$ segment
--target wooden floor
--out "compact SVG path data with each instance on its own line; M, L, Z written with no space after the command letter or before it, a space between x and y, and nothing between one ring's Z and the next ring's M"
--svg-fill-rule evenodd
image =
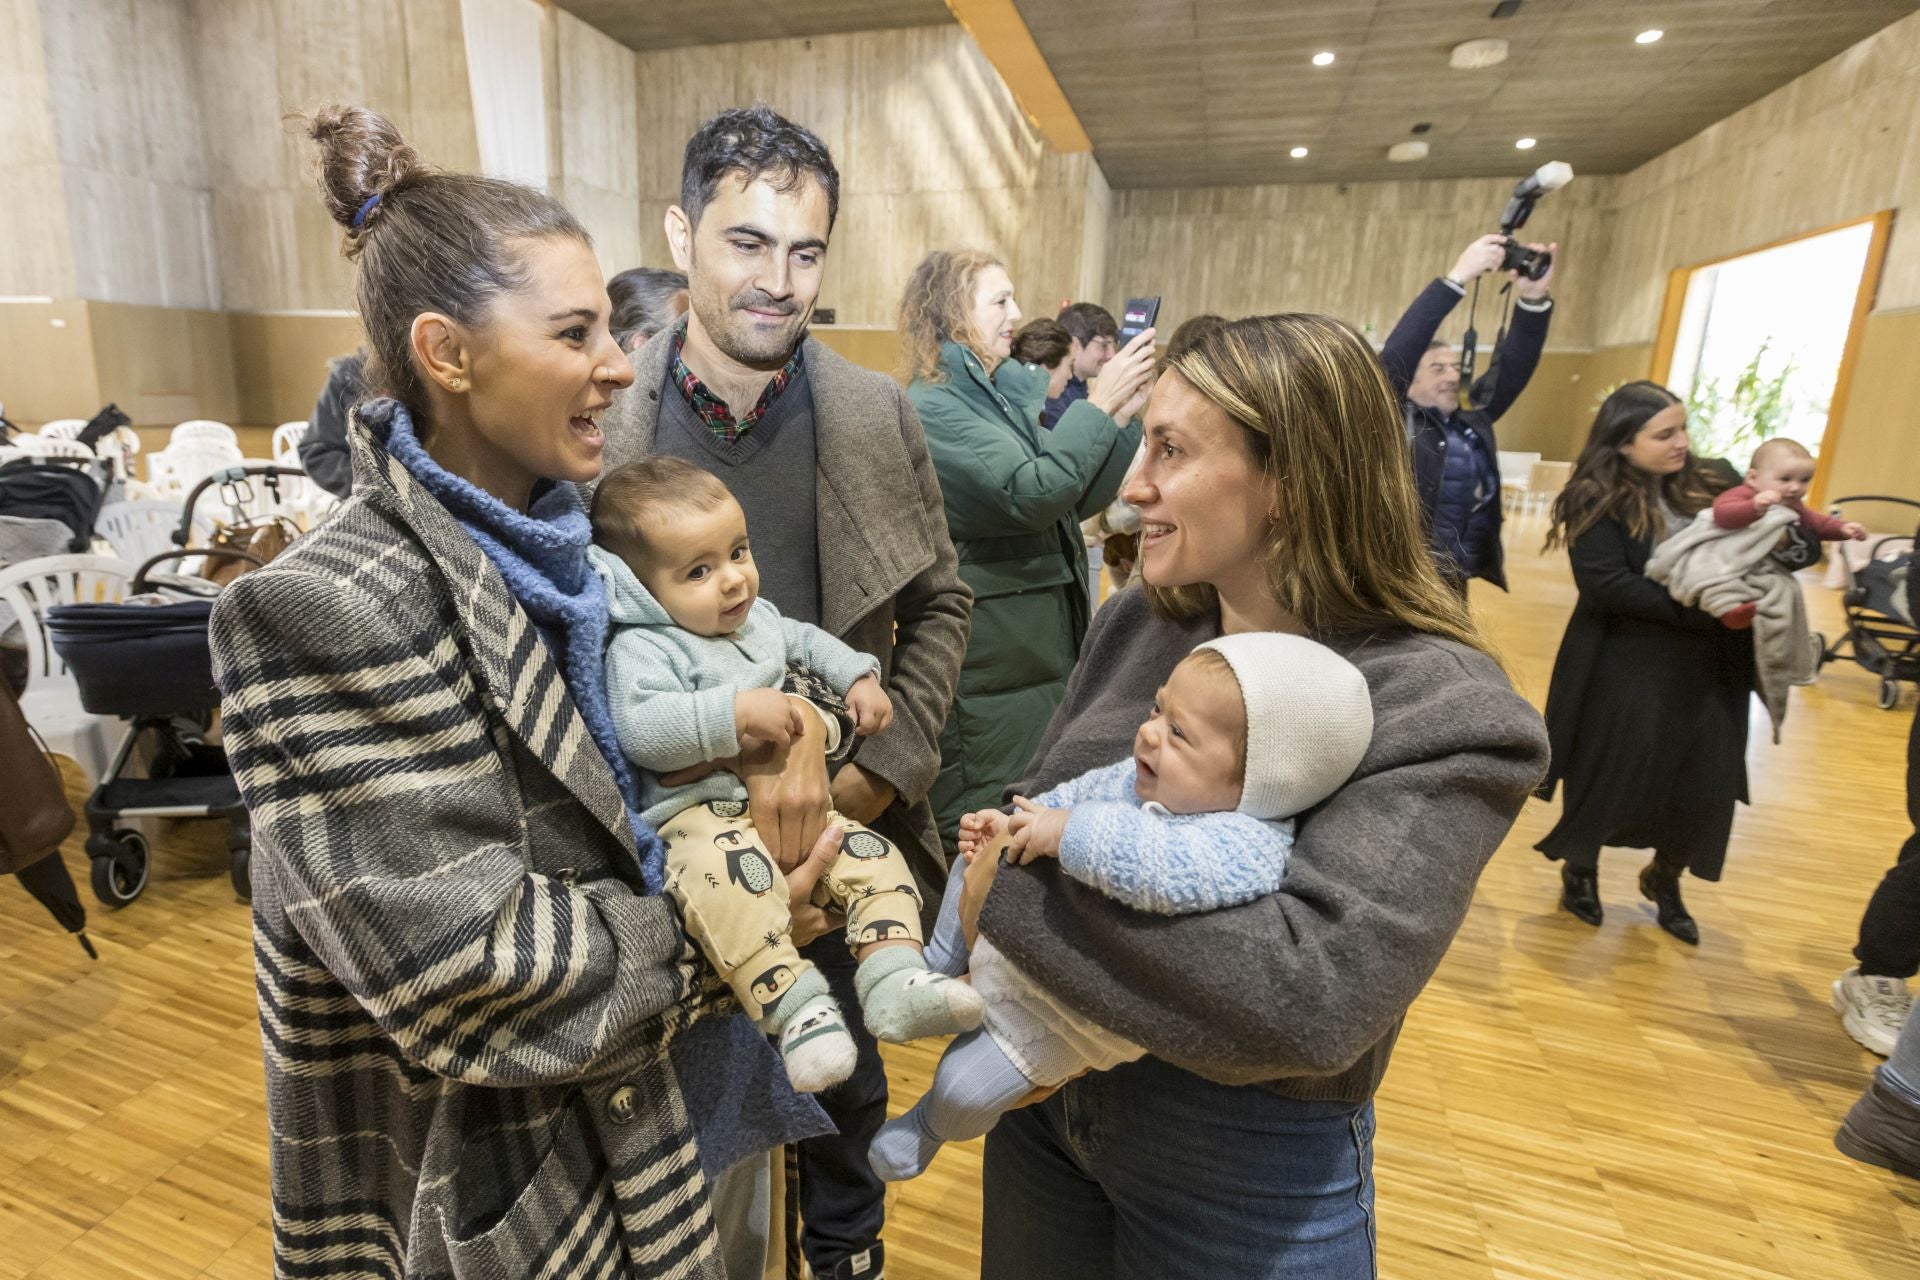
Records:
M1895 714L1874 708L1875 681L1848 664L1797 693L1781 746L1757 729L1749 761L1756 804L1740 813L1725 881L1686 886L1704 941L1696 952L1659 933L1632 886L1641 858L1623 851L1602 861L1608 924L1596 932L1553 910L1558 881L1529 844L1552 823L1553 806L1531 805L1489 870L1452 952L1410 1018L1379 1101L1378 1194L1383 1275L1398 1278L1920 1278L1920 1185L1851 1164L1832 1150L1829 1136L1874 1062L1843 1034L1827 1003L1869 891L1905 836L1902 781L1912 695ZM91 964L12 883L0 882L0 1277L264 1277L270 1269L264 1117L246 909L232 899L218 829L184 827L163 844L147 896L118 914L91 907L100 962ZM892 1280L939 1280L976 1275L979 1143L948 1150L930 1174L898 1191L887 1230ZM1515 592L1474 594L1524 693L1540 703L1572 594L1562 558L1536 556L1538 528L1521 528L1510 559ZM925 1086L933 1049L889 1051L896 1094L909 1100ZM1833 593L1808 589L1817 625L1836 629ZM65 854L83 889L87 867L75 840Z

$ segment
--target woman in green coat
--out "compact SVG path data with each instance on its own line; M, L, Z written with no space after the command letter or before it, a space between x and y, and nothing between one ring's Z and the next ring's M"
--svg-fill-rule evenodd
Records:
M1073 404L1049 430L1038 421L1047 388L1047 371L1010 359L1012 336L1021 316L1005 265L979 251L935 251L916 268L902 304L900 322L911 378L908 392L922 423L941 488L961 575L974 594L971 635L957 695L941 735L942 766L931 796L943 839L952 850L958 821L965 812L1000 804L1004 785L1021 775L1064 689L1090 621L1087 556L1077 524L1113 500L1142 436L1134 417L1144 403L1153 375L1152 331L1144 332L1108 363L1087 400Z

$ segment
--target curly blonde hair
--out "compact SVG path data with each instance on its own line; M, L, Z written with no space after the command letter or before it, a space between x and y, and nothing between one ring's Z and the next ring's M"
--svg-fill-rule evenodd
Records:
M973 285L981 271L993 266L1006 267L1000 259L980 249L933 250L914 268L900 306L897 326L902 338L905 377L933 382L945 380L938 366L942 342L952 340L970 349L989 365L994 359L982 346L970 320Z

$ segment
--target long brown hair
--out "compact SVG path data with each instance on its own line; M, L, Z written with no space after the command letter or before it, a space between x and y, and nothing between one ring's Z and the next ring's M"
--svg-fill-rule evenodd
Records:
M1570 477L1553 504L1545 548L1571 543L1604 518L1616 518L1636 540L1654 537L1656 508L1660 501L1680 516L1691 517L1707 505L1725 485L1699 458L1690 456L1682 470L1659 479L1634 467L1621 453L1655 415L1682 402L1672 391L1654 381L1640 380L1622 385L1603 400Z
M1374 352L1356 331L1338 320L1309 313L1244 318L1217 328L1171 361L1171 369L1216 404L1243 429L1279 513L1271 519L1264 560L1273 598L1316 636L1405 628L1491 651L1464 602L1441 578L1428 548L1395 398ZM1209 584L1148 589L1150 600L1162 617L1193 617L1217 607L1217 594Z
M909 380L918 379L937 382L943 380L939 367L941 344L949 339L969 348L989 366L994 358L982 349L970 317L973 286L980 272L991 266L1006 266L1000 259L982 250L933 250L914 268L899 308L898 327L902 339L904 371Z

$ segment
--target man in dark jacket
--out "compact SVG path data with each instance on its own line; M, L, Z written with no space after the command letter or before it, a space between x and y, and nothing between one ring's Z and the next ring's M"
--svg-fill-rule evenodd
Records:
M1397 394L1402 398L1415 478L1432 547L1444 575L1464 594L1468 580L1479 576L1506 590L1501 532L1502 511L1494 423L1516 401L1533 374L1545 344L1553 304L1549 292L1552 268L1537 282L1511 273L1517 298L1512 323L1485 376L1474 384L1465 410L1459 404L1460 368L1457 356L1434 336L1474 278L1500 268L1507 237L1490 233L1469 245L1448 274L1429 283L1401 318L1381 349L1381 361ZM1531 246L1556 252L1557 246Z
M307 431L298 445L299 461L314 483L342 500L350 495L352 484L351 464L347 433L347 422L350 411L367 393L365 370L367 351L363 348L332 361L328 379L315 405Z
M1050 429L1071 404L1088 398L1090 382L1117 352L1117 325L1112 313L1092 302L1077 302L1063 308L1057 318L1070 336L1068 360L1072 373L1059 395L1048 398L1041 417L1041 425Z

